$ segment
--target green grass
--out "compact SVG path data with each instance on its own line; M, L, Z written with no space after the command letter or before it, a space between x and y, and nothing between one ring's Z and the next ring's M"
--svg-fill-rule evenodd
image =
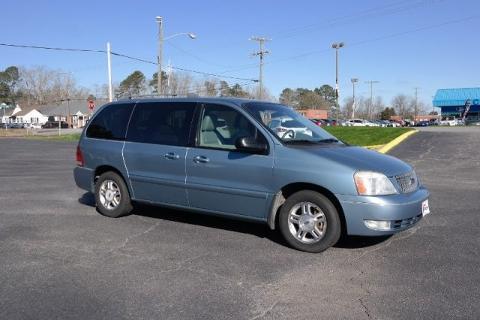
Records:
M80 138L81 133L75 133L75 134L55 135L48 136L44 135L25 136L25 138L38 140L57 141L76 142L78 142Z
M366 146L381 145L385 144L389 142L402 134L413 129L408 128L393 128L389 127L385 128L379 127L322 127L327 131L339 139L352 145Z

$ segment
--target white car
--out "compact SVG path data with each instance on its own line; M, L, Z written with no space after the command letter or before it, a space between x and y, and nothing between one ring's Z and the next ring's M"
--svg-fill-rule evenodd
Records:
M367 122L366 120L358 119L349 119L351 120L347 120L346 123L347 126L367 126Z
M440 121L440 125L451 126L456 126L458 124L456 119L445 119Z
M28 128L33 129L41 129L41 124L37 123L32 123L28 125Z
M397 122L393 121L389 121L390 123L386 126L393 127L401 127L401 125Z
M273 118L267 126L271 129L281 138L294 139L298 134L302 134L312 136L312 132L309 130L302 124L298 121L291 118L284 117L280 118Z
M365 121L365 126L374 127L378 127L381 125L377 123L372 121L367 120L363 120Z

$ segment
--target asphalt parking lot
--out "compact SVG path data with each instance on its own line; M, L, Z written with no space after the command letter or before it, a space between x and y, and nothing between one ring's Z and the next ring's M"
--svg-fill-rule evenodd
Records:
M412 229L388 238L349 238L322 254L306 254L286 247L276 233L263 226L190 213L150 207L138 207L134 216L110 220L98 214L93 206L93 198L75 186L72 176L76 144L62 142L13 139L0 139L0 319L328 319L477 319L480 315L480 182L480 129L447 128L422 130L390 153L413 165L431 193L430 204L432 213Z

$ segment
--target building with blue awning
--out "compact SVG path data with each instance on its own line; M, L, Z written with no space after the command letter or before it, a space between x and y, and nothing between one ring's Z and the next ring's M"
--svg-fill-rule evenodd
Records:
M462 118L467 109L466 120L468 122L480 120L480 88L453 88L451 89L438 89L433 100L433 106L441 109L442 118Z

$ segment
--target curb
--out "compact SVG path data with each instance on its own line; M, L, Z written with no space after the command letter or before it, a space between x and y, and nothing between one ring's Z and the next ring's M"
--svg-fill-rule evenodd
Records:
M377 151L381 153L386 153L398 145L405 140L410 136L417 133L419 131L415 129L414 129L403 134L394 139L379 149Z

